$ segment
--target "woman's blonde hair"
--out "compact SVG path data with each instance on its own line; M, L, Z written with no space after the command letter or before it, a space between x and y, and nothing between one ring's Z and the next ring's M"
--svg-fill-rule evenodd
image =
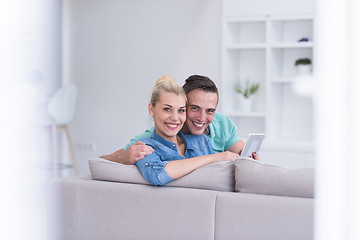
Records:
M173 93L177 95L183 95L186 101L186 96L184 91L182 87L177 83L173 77L166 75L164 75L156 80L152 93L150 102L154 107L159 100L160 100L160 96L163 91L170 93Z

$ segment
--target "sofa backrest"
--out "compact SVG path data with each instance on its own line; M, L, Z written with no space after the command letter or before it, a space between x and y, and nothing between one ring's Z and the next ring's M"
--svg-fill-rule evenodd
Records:
M235 183L234 172L234 162L226 161L220 161L222 162L213 163L197 169L190 173L182 177L167 184L166 186L175 187L192 188L221 191L228 191L233 192ZM117 182L132 183L150 185L141 174L135 165L126 165L110 161L100 158L95 158L88 161L92 178L92 179L97 180L112 181Z
M288 169L276 166L265 164L260 161L242 157L233 162L227 161L223 161L203 166L184 176L167 184L168 187L177 187L213 190L227 192L237 192L270 195L309 198L314 198L314 169L309 168L295 169ZM101 158L89 159L89 163L92 179L98 180L139 184L150 185L143 177L135 165L126 165L110 161Z

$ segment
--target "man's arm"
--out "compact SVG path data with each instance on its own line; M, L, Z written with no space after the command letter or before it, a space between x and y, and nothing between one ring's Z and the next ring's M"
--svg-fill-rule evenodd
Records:
M131 165L142 159L147 155L151 155L152 154L154 150L149 146L142 142L139 141L128 147L126 151L123 149L118 150L113 153L108 155L104 155L100 157L110 161L118 162L119 163Z
M236 153L241 154L242 149L243 150L245 143L243 140L240 140L227 149L225 150L230 151Z
M129 144L127 144L125 148L119 150L114 152L114 153L107 155L100 156L100 158L103 158L107 160L116 162L124 164L130 165L134 164L141 159L143 159L146 155L150 155L153 151L153 149L149 146L144 143L139 141L141 139L150 138L153 134L154 130L154 126L153 128L147 130L143 133L139 135L138 135L131 139Z
M230 118L224 115L219 115L223 117L223 119L220 125L222 130L228 133L227 136L226 140L225 149L226 151L230 151L236 153L240 155L244 147L245 143L244 141L240 139L237 129L236 125L232 122ZM256 153L252 153L252 158L256 160L260 160L258 154Z

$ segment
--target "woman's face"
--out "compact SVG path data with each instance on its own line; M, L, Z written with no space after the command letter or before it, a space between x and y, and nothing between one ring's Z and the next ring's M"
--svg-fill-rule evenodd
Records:
M149 112L153 117L155 124L155 132L160 136L169 141L173 142L176 137L177 133L181 130L186 120L186 102L185 97L181 95L177 95L173 93L165 92L161 92L159 100L154 107L150 102L149 107Z

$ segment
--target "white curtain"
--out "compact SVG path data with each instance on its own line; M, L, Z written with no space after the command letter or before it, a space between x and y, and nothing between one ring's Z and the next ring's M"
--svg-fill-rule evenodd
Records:
M318 68L315 74L316 78L316 85L314 92L316 123L317 163L317 189L315 239L320 240L330 240L334 239L343 240L360 240L360 159L357 153L360 147L360 48L360 0L318 0L317 5L318 20L315 31L317 38L315 57Z
M49 143L46 138L46 134L39 134L36 122L34 118L34 112L37 102L53 93L60 84L61 76L61 0L0 0L0 108L1 112L0 123L0 154L1 158L0 177L0 218L1 224L0 239L21 240L46 240L46 212L45 190L46 170L42 160L46 160L46 153ZM36 113L45 116L45 108Z

